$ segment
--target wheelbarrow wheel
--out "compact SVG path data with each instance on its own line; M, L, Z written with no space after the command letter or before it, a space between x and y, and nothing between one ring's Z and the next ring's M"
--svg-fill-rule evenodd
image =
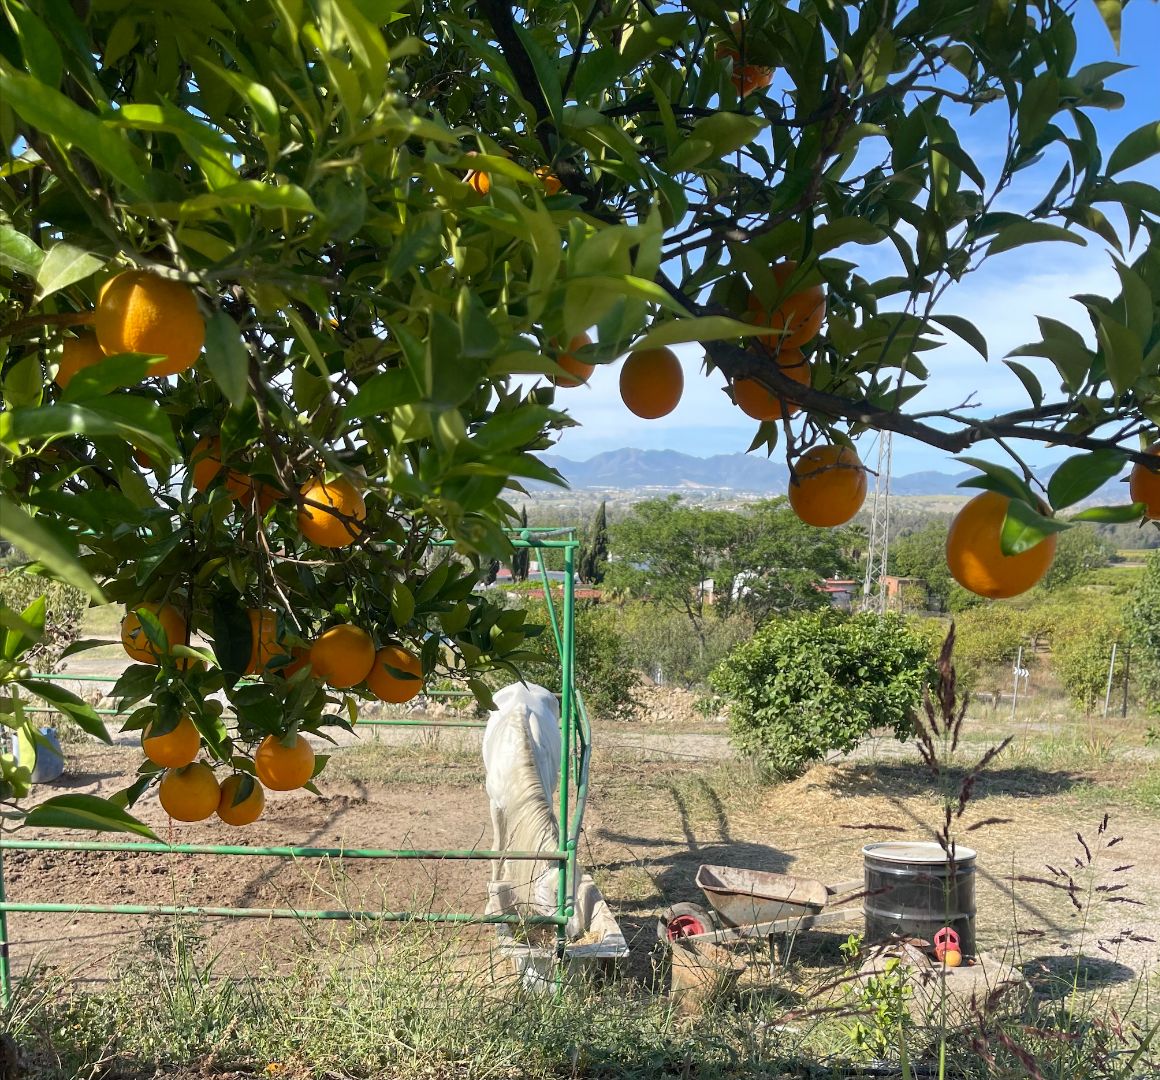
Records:
M685 937L713 932L715 926L714 921L708 910L699 905L691 903L679 903L662 910L657 925L658 938L662 941L669 942Z

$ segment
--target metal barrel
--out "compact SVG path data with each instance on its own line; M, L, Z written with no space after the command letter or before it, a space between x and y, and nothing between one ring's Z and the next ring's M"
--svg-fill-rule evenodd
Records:
M940 928L949 927L957 933L963 956L975 954L975 887L976 851L965 847L956 846L953 864L939 843L895 841L871 844L863 847L865 896L863 902L867 944L887 941L894 935L919 937L931 943Z

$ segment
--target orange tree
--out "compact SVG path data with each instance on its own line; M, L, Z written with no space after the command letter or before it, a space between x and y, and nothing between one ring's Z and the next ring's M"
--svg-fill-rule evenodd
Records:
M558 479L535 457L567 423L567 388L629 351L650 350L628 382L653 413L681 390L661 348L702 341L708 374L769 393L752 447L799 456L877 427L958 453L985 439L1075 446L1041 501L1027 469L987 467L976 482L1008 498L989 541L1011 558L1066 525L1051 514L1082 499L1131 461L1146 469L1160 416L1158 189L1122 174L1160 150L1155 123L1102 147L1097 114L1120 103L1112 60L1077 68L1074 11L1049 0L922 0L914 4L755 0L735 12L718 3L548 2L516 8L504 0L197 0L167 7L57 0L4 0L0 5L0 342L4 343L0 454L0 528L42 572L127 606L126 646L137 659L116 689L137 727L160 739L190 717L209 760L251 776L254 750L271 736L292 757L300 734L352 723L361 698L410 696L432 672L464 679L486 698L481 675L520 666L527 624L473 591L491 560L508 555L506 494L525 478ZM926 355L951 333L985 353L983 335L939 301L987 257L1025 244L1084 243L1086 237L1140 255L1116 260L1122 289L1115 297L1085 296L1095 344L1050 318L1025 353L1048 365L1009 361L1028 389L1027 407L991 417L963 409L918 416L907 406L926 380ZM99 734L99 719L62 689L28 679L19 657L40 632L32 610L4 613L1 679L47 699ZM337 624L365 633L376 652L362 683L315 677L312 643ZM980 109L1000 115L998 165L985 172L959 141L959 122ZM808 503L823 503L828 485L861 490L856 456L813 454ZM858 272L857 244L895 252L899 272L880 279ZM227 817L249 817L253 785L237 783ZM1119 0L1100 0L1111 50L1120 33ZM14 800L26 779L7 763L2 796ZM1102 514L1127 519L1160 510L1143 502ZM4 723L24 723L16 695L4 695ZM1012 182L1054 165L1038 192ZM122 804L157 779L150 762Z

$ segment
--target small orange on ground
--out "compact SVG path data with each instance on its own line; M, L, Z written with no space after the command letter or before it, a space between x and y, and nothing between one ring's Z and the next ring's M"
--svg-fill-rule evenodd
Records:
M818 445L807 450L793 462L788 495L790 505L800 520L816 527L834 527L845 523L854 517L864 502L867 488L866 472L857 454L849 447L834 445Z
M680 401L683 390L683 372L677 355L667 347L642 349L630 354L623 364L620 375L620 390L623 403L636 415L645 419L656 419L671 413Z
M150 371L153 376L177 375L194 365L204 344L206 327L194 293L189 286L162 278L146 271L135 270L121 273L102 288L94 316L96 334L102 350L109 355L121 353L141 353L164 357L165 361Z
M145 602L138 604L126 613L121 623L121 639L124 649L132 659L149 664L158 664L160 658L141 624L135 609L145 609L157 617L165 633L170 649L176 644L186 644L187 634L186 619L174 605Z
M419 694L423 687L422 666L419 657L402 646L394 643L382 647L375 655L373 666L366 679L367 688L381 701L399 704L410 700Z
M1011 499L993 491L985 491L965 504L956 515L949 528L946 543L947 564L954 579L967 590L992 599L1008 598L1025 592L1037 583L1048 571L1055 555L1057 539L1055 533L1018 555L1004 555L1001 548L1002 528Z
M156 764L166 768L179 768L189 764L196 759L201 745L200 734L189 716L183 714L175 728L168 733L157 735L151 733L155 725L153 721L142 731L142 748L147 758Z
M251 650L249 660L244 674L249 675L261 674L275 657L287 656L287 650L277 641L277 613L269 609L249 609L248 614L251 633Z
M568 388L575 387L587 382L594 370L595 365L587 363L575 356L574 354L591 343L591 337L586 333L580 333L572 338L566 351L556 356L556 363L569 374L558 376L548 376L557 387Z
M254 777L241 773L235 773L227 778L221 785L216 815L227 824L234 826L243 826L253 823L262 813L265 803L264 789Z
M732 43L721 43L715 52L718 59L732 59L733 65L731 80L740 97L745 97L754 90L765 88L771 84L773 73L772 68L751 64L741 64L741 55L739 47L744 30L744 20L734 20L731 28L736 45Z
M1130 493L1132 501L1145 504L1145 515L1148 519L1160 520L1160 461L1157 469L1150 469L1141 463L1134 464L1130 474ZM1156 443L1147 450L1148 454L1160 457L1160 443Z
M71 380L79 371L92 366L105 359L106 354L101 348L94 333L85 333L73 338L68 338L63 343L59 357L57 373L54 380L61 389L65 389Z
M375 662L375 649L371 637L365 630L350 624L341 624L325 630L310 648L310 662L315 676L324 680L333 688L344 689L357 685L365 680Z
M782 398L768 390L754 379L742 378L733 383L733 394L735 402L749 417L760 421L770 421L782 419ZM809 386L811 379L810 370L800 351L795 349L782 349L777 357L777 363L783 374L805 386ZM792 416L799 411L799 406L788 400L786 415Z
M951 968L956 968L962 965L962 956L960 951L955 949L947 949L944 955L943 962L946 967Z
M338 548L351 545L362 532L362 524L366 517L366 507L362 496L348 479L341 477L325 483L320 477L309 481L299 490L303 501L297 516L298 529L306 539L321 547Z
M255 768L258 778L265 787L277 791L288 791L300 788L310 781L315 767L315 752L305 738L299 734L295 736L294 744L290 747L283 744L280 736L270 735L263 739L254 756Z
M211 767L203 762L195 762L184 767L166 772L159 786L159 797L162 807L172 819L187 822L201 821L209 817L217 810L220 799L219 785Z
M556 177L549 166L541 166L534 169L534 173L541 181L545 192L549 197L557 194L562 190L563 186L558 177Z
M815 284L778 298L778 307L772 312L767 312L755 293L749 294L748 305L755 325L765 324L778 331L786 331L761 339L773 350L800 347L817 334L825 317L826 309L825 293L821 284ZM779 288L784 288L793 276L798 264L792 261L786 261L772 266L772 272Z

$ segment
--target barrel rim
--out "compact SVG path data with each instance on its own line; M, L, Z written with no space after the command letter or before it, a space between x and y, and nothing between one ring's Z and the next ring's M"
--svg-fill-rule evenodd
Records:
M917 863L930 865L949 864L950 860L940 844L928 841L881 841L862 846L861 852L864 858L874 858L893 863ZM977 856L976 851L968 847L955 845L955 863L959 864L975 860ZM931 857L926 857L922 854L916 855L889 854L881 849L899 848L906 847L912 851L917 848L928 849Z

